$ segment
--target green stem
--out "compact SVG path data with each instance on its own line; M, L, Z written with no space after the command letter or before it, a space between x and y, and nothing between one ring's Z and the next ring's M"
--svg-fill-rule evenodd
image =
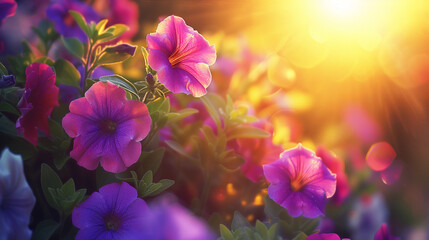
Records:
M201 203L200 216L203 216L205 213L207 203L209 195L212 182L211 179L211 175L210 177L209 171L206 171L203 188L201 196Z
M84 83L88 77L93 69L92 68L88 69L89 68L92 56L92 53L94 45L92 41L90 39L89 41L89 45L87 57L85 62L84 79Z

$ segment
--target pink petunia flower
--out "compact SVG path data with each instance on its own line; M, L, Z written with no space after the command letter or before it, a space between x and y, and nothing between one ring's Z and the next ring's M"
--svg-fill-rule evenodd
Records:
M337 204L341 204L350 193L350 187L348 183L347 175L345 173L345 169L344 162L339 159L323 147L318 147L316 151L316 155L321 158L323 162L329 169L332 173L336 174L337 184L336 188L336 192L332 199Z
M215 49L214 45L209 45L208 41L204 39L202 35L186 24L182 18L173 15L166 18L158 25L156 32L147 36L147 46L149 53L148 61L150 66L157 72L158 79L168 89L174 93L182 93L191 94L196 97L200 97L206 94L206 88L210 85L212 78L209 66L215 63L216 57Z
M55 85L55 80L56 76L50 66L42 63L34 63L26 68L26 78L25 91L18 104L21 115L16 123L16 127L19 133L24 134L24 137L34 145L37 145L37 129L41 129L46 135L49 135L49 131L48 118L55 106L59 106L58 97L59 89Z
M374 237L374 240L400 240L400 238L398 237L393 236L390 232L388 227L387 224L383 223L380 228L377 232Z
M273 144L271 136L267 138L245 138L237 139L233 147L240 155L242 155L245 161L241 168L243 174L249 179L254 182L258 182L262 179L264 175L262 165L270 163L278 159L278 157L283 150L281 146ZM260 121L251 125L266 130L272 134L272 127L269 123L265 121Z
M93 171L100 161L102 167L107 171L117 173L125 170L137 161L141 153L141 146L140 142L146 137L150 130L151 120L146 105L140 101L127 100L125 90L109 82L97 82L86 92L84 97L72 101L70 105L70 112L63 119L62 124L67 134L74 139L74 144L73 149L69 155L76 160L79 165Z
M324 214L324 209L327 198L331 198L334 194L336 189L336 176L325 166L320 158L316 156L314 152L299 145L294 148L285 151L281 154L279 159L269 164L263 166L265 178L271 183L268 189L268 193L269 197L282 206L287 209L289 214L293 217L297 217L303 215L304 217L313 218Z
M337 234L331 233L324 233L320 234L318 233L314 233L306 238L306 240L341 240L339 236ZM349 239L341 239L344 240L351 240Z

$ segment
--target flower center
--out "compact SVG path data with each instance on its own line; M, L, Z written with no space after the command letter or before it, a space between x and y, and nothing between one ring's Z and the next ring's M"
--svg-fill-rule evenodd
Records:
M117 123L111 120L104 120L99 123L101 128L101 129L104 133L111 134L115 133L115 132L117 128Z
M70 13L67 13L64 17L63 19L64 23L68 26L75 26L76 24L76 23L73 17Z
M303 177L299 176L291 181L291 185L292 191L297 192L301 190L302 190L302 189L306 184L306 182L305 182Z
M105 217L104 221L106 229L108 230L112 230L117 231L121 224L121 219L117 216L118 215L112 214Z
M177 49L170 55L168 59L174 69L176 66L176 65L183 61L186 57L192 53L192 51L182 52L184 51L179 50L179 48L175 48Z

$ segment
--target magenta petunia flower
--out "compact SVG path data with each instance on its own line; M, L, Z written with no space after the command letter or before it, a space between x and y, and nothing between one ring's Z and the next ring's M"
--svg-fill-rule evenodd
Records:
M289 214L293 217L297 217L303 215L304 217L313 218L324 214L324 209L327 199L334 195L336 188L336 176L325 166L320 158L316 156L314 152L299 145L294 148L285 151L281 154L279 159L269 164L263 166L265 178L271 183L268 189L268 193L269 197L282 206L287 209Z
M400 238L392 235L391 234L387 225L388 224L383 223L380 228L377 232L374 237L374 240L400 240Z
M16 4L15 0L0 0L0 26L2 25L4 21L7 17L14 16L16 12L17 6L17 2Z
M54 23L56 31L65 37L76 37L81 41L87 43L88 39L85 34L81 29L69 12L71 10L81 13L88 23L92 21L97 22L101 19L96 12L92 7L85 3L80 1L74 0L56 0L49 6L46 12L47 18Z
M127 183L122 183L114 183L106 185L100 188L99 192L95 192L85 201L75 207L72 213L72 219L73 225L80 229L75 240L100 239L106 240L117 239L138 240L145 239L141 237L144 224L146 218L149 213L149 209L145 201L137 197L137 190Z
M18 104L21 115L16 123L16 127L19 133L24 134L24 137L34 145L37 145L37 129L41 129L46 135L49 135L49 131L48 118L54 107L59 105L58 98L59 89L55 85L55 80L56 76L50 66L42 63L34 63L26 68L26 76L25 91Z
M74 144L73 149L69 155L76 160L79 165L93 171L100 161L102 167L107 171L117 173L123 171L137 161L141 153L141 146L140 142L146 137L150 130L151 120L146 105L140 101L127 100L125 90L110 82L97 82L86 92L84 97L75 100L70 103L70 112L63 119L62 124L67 134L74 139Z
M182 18L173 15L166 18L158 25L156 32L147 36L147 46L149 53L148 61L150 66L157 72L158 79L168 89L174 93L182 93L191 94L197 98L206 94L206 88L210 85L212 78L209 66L215 63L216 55L214 45L209 45L208 41L204 39L202 35L186 24Z
M32 231L30 230L28 226L30 222L30 216L36 201L32 191L25 178L23 163L21 156L13 154L7 148L2 151L0 159L0 239L15 239L19 240L30 239Z
M337 184L336 188L336 192L332 199L336 204L340 204L346 199L350 192L350 187L348 183L347 175L345 173L345 169L344 162L336 157L326 149L323 147L318 147L316 151L316 155L321 158L323 162L329 169L332 173L336 174Z
M339 236L337 234L331 233L324 233L322 234L316 233L307 237L306 240L341 240ZM351 240L349 239L341 239L344 240Z
M238 154L242 155L245 161L241 168L243 175L253 182L258 182L262 179L264 175L262 166L277 160L279 155L283 150L281 146L273 144L271 136L267 138L247 138L237 139L233 145L232 145ZM272 134L272 127L269 123L265 121L260 121L251 125L266 130Z

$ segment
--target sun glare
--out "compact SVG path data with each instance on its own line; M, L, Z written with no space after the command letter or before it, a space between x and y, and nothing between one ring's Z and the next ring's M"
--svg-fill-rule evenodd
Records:
M356 18L359 14L361 9L359 5L360 1L356 0L324 0L326 1L322 1L323 7L322 5L323 10L326 14L339 21L343 20L352 19Z

